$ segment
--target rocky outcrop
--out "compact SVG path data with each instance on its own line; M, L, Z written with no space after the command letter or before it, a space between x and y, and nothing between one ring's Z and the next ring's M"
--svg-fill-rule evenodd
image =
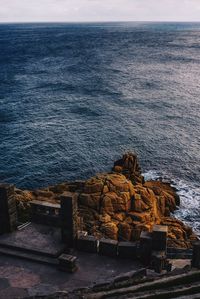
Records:
M137 156L135 153L125 153L122 158L118 160L114 163L113 170L114 172L121 173L126 176L127 179L131 180L133 184L142 183L144 182L144 179L141 173L141 168L140 168Z
M122 174L118 173L112 173L108 174L101 174L85 182L84 192L79 195L79 203L80 213L84 220L85 228L89 233L99 236L103 236L117 240L126 241L134 241L139 239L141 231L151 231L154 224L164 224L169 226L169 242L170 246L183 247L187 248L191 246L191 242L196 238L191 229L186 226L180 221L169 215L175 210L179 201L175 192L169 185L163 184L163 189L160 181L158 185L151 182L134 184Z
M127 153L120 159L114 163L113 171L111 173L99 174L85 181L77 181L73 183L64 183L49 187L42 190L28 191L16 190L16 194L19 212L27 211L30 200L36 199L41 201L58 202L61 194L66 191L74 192L78 193L78 197L79 215L83 218L84 228L91 234L102 238L102 236L116 240L127 241L134 241L138 240L142 231L151 231L154 224L163 224L168 226L169 236L169 245L173 247L178 247L187 248L191 247L193 241L197 239L191 228L187 227L183 222L174 218L172 213L176 210L180 202L179 196L176 194L176 190L168 184L160 181L151 181L145 182L141 172L136 154Z

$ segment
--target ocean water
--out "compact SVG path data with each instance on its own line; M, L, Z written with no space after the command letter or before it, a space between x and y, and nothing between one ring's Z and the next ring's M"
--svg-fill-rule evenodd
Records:
M138 153L143 171L148 179L161 177L172 182L176 186L181 197L181 208L176 215L193 226L196 230L200 232L200 23L92 23L89 24L0 24L0 181L12 183L21 188L36 188L68 180L87 178L96 173L110 170L114 161L126 151L134 151Z

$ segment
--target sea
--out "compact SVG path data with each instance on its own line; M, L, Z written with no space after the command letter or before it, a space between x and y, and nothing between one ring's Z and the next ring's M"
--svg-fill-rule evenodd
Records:
M161 179L172 183L177 189L181 199L181 207L175 214L200 233L200 23L169 23L117 22L115 23L74 23L0 24L0 181L15 184L18 188L33 189L65 181L88 178L96 173L110 171L114 161L128 151L135 151L138 155L145 179Z

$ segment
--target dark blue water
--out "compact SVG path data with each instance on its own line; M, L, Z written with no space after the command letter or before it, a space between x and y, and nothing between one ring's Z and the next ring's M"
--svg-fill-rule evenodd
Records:
M124 151L135 150L139 155L143 170L147 177L158 176L170 178L179 189L182 199L182 209L179 213L186 221L193 222L195 227L200 227L200 100L200 24L152 23L106 23L102 24L36 24L0 25L0 180L13 183L22 188L33 188L64 181L88 177L98 172L109 170L114 162Z

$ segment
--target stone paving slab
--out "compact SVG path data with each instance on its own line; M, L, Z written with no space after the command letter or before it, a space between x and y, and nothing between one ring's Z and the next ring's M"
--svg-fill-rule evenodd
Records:
M19 288L15 288L9 287L8 288L1 290L0 291L0 298L3 299L19 299L24 298L28 296L29 296L28 291L24 289Z
M9 282L7 278L0 278L0 290L2 290L9 287L10 286Z
M61 233L59 228L51 227L38 224L33 223L20 230L18 230L10 234L7 234L0 236L0 246L6 247L13 247L21 249L39 252L51 256L56 256L60 255L63 251L65 246L61 242Z
M79 252L74 251L72 254L78 257L78 271L72 274L62 272L54 267L35 263L28 261L0 255L0 299L9 299L18 298L20 299L28 296L47 295L58 290L61 291L72 291L73 289L85 287L108 281L121 274L133 270L137 270L141 268L141 266L138 262L127 260L116 259L89 253Z

